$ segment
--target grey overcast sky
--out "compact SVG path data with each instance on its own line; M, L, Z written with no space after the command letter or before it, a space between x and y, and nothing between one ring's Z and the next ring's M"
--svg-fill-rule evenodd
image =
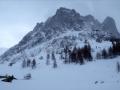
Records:
M120 32L120 0L0 0L0 47L3 47L8 48L16 44L21 40L23 36L33 29L37 22L45 21L47 18L55 14L56 10L60 7L64 7L72 9L74 9L82 15L85 15L92 14L94 17L102 22L105 18L105 17L110 16L114 18L116 22L117 26Z

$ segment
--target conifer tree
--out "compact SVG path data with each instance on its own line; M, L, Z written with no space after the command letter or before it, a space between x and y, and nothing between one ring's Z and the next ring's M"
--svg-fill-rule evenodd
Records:
M49 65L50 63L50 54L47 54L46 63L46 65Z
M57 64L56 59L54 53L55 52L52 52L52 56L53 64L53 68L57 68Z
M32 69L35 69L36 67L36 60L34 58L31 64Z
M119 74L120 70L120 63L118 61L116 65L117 67L117 71Z
M104 49L102 51L102 55L103 59L107 59L108 57L107 51Z
M27 67L30 67L31 62L29 58L27 61Z
M22 68L26 68L27 67L27 63L26 60L23 60L22 64Z

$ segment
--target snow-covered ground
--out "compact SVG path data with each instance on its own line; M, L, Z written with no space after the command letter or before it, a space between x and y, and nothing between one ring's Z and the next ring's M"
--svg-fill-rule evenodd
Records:
M9 67L5 64L1 64L0 67L0 75L11 74L9 75L13 74L19 80L15 80L11 83L8 83L0 81L0 90L120 90L120 73L117 73L116 66L116 62L120 61L120 57L117 57L117 58L109 60L99 60L91 62L86 63L85 65L73 64L65 64L58 62L58 67L54 69L53 67L52 69L52 62L50 66L46 66L44 60L39 64L38 64L36 69L33 70L29 68L25 69L22 69L20 63L21 62L19 62L12 66L14 67ZM32 79L28 80L23 80L24 75L28 73L31 73L32 77ZM96 81L99 82L95 84Z

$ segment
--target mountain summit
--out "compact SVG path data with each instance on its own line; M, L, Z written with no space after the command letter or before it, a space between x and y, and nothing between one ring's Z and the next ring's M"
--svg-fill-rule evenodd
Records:
M118 38L120 37L119 35L120 35L118 32L117 28L116 27L115 20L111 17L107 17L102 24L104 26L102 28L103 30L108 32L109 33L114 34L112 35Z
M19 43L11 48L7 51L0 57L0 61L2 62L7 61L12 61L16 62L16 57L18 61L20 58L21 52L31 50L31 53L33 53L33 51L31 49L39 47L38 54L42 50L47 48L48 49L52 48L52 50L54 49L56 50L65 47L66 45L70 45L72 46L76 45L78 40L83 40L88 39L98 40L96 39L104 40L114 38L120 38L116 26L114 19L112 17L108 17L103 21L105 22L101 23L91 15L83 16L82 16L77 12L73 9L69 9L62 7L57 10L55 15L51 17L49 17L46 21L41 23L37 23L37 24L34 29L25 36L23 38Z

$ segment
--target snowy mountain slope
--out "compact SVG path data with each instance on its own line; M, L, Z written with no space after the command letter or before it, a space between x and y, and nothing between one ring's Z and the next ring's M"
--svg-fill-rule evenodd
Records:
M67 32L57 37L54 37L54 38L39 45L36 45L35 47L28 49L27 48L24 52L26 53L24 53L27 57L27 58L32 60L34 58L37 60L41 60L38 58L43 57L43 58L46 62L46 58L47 54L51 54L54 51L55 52L57 57L59 57L60 57L61 54L60 54L66 46L66 45L70 47L70 48L74 48L74 46L78 47L82 47L81 48L86 44L85 42L86 38L91 46L93 57L95 60L96 58L96 53L102 51L104 49L108 49L108 47L112 46L112 43L108 41L102 41L102 43L96 42L97 41L91 38L86 35L87 36L83 35L81 35L81 32L83 31L67 31ZM7 64L12 63L16 63L18 61L23 61L23 54L19 53L17 54L16 54L11 57L10 57L9 61L11 61ZM57 60L58 62L59 58ZM86 36L84 37L82 36ZM39 63L38 61L37 63Z
M48 66L47 67L44 63L46 62L44 60L39 64L35 70L29 69L31 68L23 69L20 67L20 63L18 63L12 67L5 66L4 64L2 65L0 65L0 74L2 75L6 74L6 72L10 75L14 74L18 80L13 80L13 82L11 83L0 82L0 90L27 90L25 89L31 90L35 89L36 90L41 90L39 89L46 90L82 90L80 89L85 90L119 90L120 88L120 73L117 73L116 68L116 62L120 61L119 59L120 57L117 58L109 60L100 60L87 63L85 65L73 64L65 64L59 62L62 60L59 60L58 67L57 69L53 69L52 67L52 63ZM23 76L27 74L27 73L31 73L32 77L32 79L30 80L23 80Z
M73 9L67 9L62 7L57 10L55 15L47 19L46 22L42 23L37 23L37 24L33 30L34 31L29 32L18 44L11 48L7 51L0 57L0 61L2 62L9 61L15 61L15 57L18 60L21 56L21 52L25 51L29 52L32 48L33 50L34 51L30 53L38 52L35 54L38 54L41 52L47 52L43 49L46 49L47 48L48 50L52 48L52 51L58 51L58 49L61 49L68 45L69 45L72 47L74 47L76 45L80 45L81 42L81 44L86 40L90 41L92 40L96 41L97 40L104 40L112 38L110 37L118 38L119 33L117 31L115 23L113 19L111 21L111 18L108 18L102 23L101 23L92 16L93 15L82 16ZM110 19L111 23L109 24L112 26L110 26L106 24L109 20ZM38 47L39 47L40 47L37 51L33 49ZM106 30L107 28L110 29L110 33L109 30ZM36 56L38 55L34 55Z

